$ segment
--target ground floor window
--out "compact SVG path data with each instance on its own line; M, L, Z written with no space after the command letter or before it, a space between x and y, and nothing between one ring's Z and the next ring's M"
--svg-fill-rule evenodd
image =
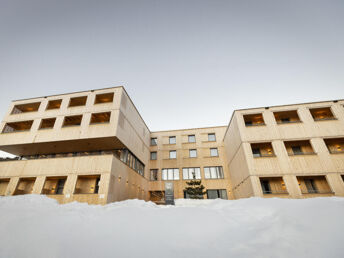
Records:
M186 190L182 191L184 192L184 199L190 199L190 195L188 194ZM204 198L203 194L202 196L199 196L199 199L204 199Z
M228 199L227 195L227 191L224 189L215 189L211 190L207 190L207 199L218 199L216 198L224 199Z
M78 176L77 182L76 184L74 193L77 194L97 194L99 190L100 175L88 175L86 176Z
M42 191L42 194L63 194L63 191L64 187L67 177L47 177Z
M162 180L179 180L179 169L177 168L173 168L169 169L162 169Z
M33 190L33 187L36 180L36 178L20 178L18 184L14 193L14 195L32 194Z

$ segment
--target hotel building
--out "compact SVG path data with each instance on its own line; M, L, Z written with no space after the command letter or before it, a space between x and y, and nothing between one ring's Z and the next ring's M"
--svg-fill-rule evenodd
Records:
M102 204L134 198L164 203L165 182L174 182L174 198L189 198L184 191L187 181L194 177L201 180L207 191L205 198L237 199L255 196L270 197L304 198L318 196L344 196L344 100L322 102L238 110L234 111L228 126L222 126L154 132L150 131L123 87L110 88L13 101L5 117L0 125L0 150L16 155L16 158L0 158L0 195L44 194L63 203L74 201Z

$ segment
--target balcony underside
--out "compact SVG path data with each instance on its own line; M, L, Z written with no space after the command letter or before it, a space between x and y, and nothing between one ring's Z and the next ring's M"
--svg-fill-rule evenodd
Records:
M73 140L63 141L56 141L40 143L21 144L15 145L0 146L0 150L19 156L28 155L59 153L71 152L90 151L105 150L120 149L125 147L123 143L116 137L103 137L101 138L94 138Z

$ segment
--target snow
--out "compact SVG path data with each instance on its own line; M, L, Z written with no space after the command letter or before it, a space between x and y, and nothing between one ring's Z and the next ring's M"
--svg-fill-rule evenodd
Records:
M208 258L225 257L332 257L344 257L343 241L344 237L344 198L331 197L294 200L290 199L271 199L253 198L237 200L176 200L176 206L158 206L153 203L140 200L131 200L109 204L104 206L79 203L60 205L54 200L41 195L26 195L23 196L0 197L0 257L45 257L160 257L164 258L175 257L204 257Z

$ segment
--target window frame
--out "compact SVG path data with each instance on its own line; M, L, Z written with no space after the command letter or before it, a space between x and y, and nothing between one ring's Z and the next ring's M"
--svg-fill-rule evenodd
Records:
M176 136L169 136L169 144L176 144ZM174 139L174 142L171 143L171 140Z
M216 142L216 134L214 133L208 133L208 141L211 142ZM213 140L209 137L214 136L214 140Z

